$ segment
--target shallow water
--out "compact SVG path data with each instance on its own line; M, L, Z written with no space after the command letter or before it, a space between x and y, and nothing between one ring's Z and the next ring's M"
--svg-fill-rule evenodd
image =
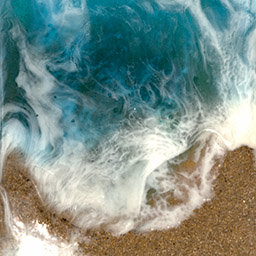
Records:
M254 130L256 123L255 111L256 59L256 5L251 1L241 0L189 1L177 0L137 1L11 0L5 0L0 3L0 49L1 159L1 165L8 153L17 148L24 152L27 165L47 203L57 211L71 214L76 225L86 228L93 228L103 224L115 234L121 234L133 229L145 231L175 227L212 196L212 185L215 175L210 172L217 158L222 156L224 152L245 145L256 148L256 136ZM177 170L173 167L188 159L193 162L193 171ZM175 198L179 203L172 205L170 198Z

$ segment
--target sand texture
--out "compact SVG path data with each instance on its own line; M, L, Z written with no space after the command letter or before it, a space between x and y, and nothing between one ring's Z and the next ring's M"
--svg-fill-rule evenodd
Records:
M204 204L201 208L196 210L192 216L177 228L164 231L155 231L148 233L140 234L134 231L126 234L117 238L101 230L95 231L86 231L78 229L68 221L66 216L58 216L44 204L37 192L35 185L27 170L23 165L22 156L16 153L9 156L5 164L2 185L7 192L13 216L29 226L33 226L34 221L47 224L49 233L54 235L68 242L75 233L79 242L79 255L107 255L111 256L134 255L202 255L206 256L221 255L256 255L256 170L254 164L252 150L246 147L243 147L232 152L228 152L225 157L224 161L218 169L218 175L214 187L215 195L211 201ZM13 246L10 238L4 224L4 214L2 202L0 200L0 213L1 217L0 228L0 237L2 246Z

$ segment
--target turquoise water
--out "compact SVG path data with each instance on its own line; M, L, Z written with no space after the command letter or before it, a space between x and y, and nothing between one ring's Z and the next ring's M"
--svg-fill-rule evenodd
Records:
M88 228L106 224L116 234L124 233L132 229L144 230L161 229L176 226L211 197L211 185L214 179L209 173L216 157L221 157L225 151L244 145L255 147L256 141L254 130L256 123L255 113L256 23L256 5L254 1L230 0L202 0L186 1L180 0L130 1L20 0L3 0L0 5L0 33L1 145L2 163L7 154L17 147L25 153L28 166L48 204L60 212L67 211L73 215L75 224ZM191 176L184 171L183 176L190 180L189 184L178 179L172 165L186 159L186 152L197 144L193 161L202 161ZM174 197L185 201L177 206L170 205L164 194L171 193ZM159 198L154 207L148 203L148 195L153 191L154 198ZM206 149L204 156L199 156L202 148ZM199 176L201 184L195 183ZM182 195L185 187L187 196Z

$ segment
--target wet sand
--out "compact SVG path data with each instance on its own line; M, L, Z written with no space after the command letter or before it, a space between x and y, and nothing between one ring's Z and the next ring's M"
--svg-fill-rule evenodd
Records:
M164 231L155 231L148 233L140 234L133 231L117 238L108 233L101 230L97 231L84 231L79 229L74 226L67 220L67 216L58 216L44 205L37 192L34 184L26 169L22 164L22 156L16 153L9 156L5 165L2 185L8 193L10 203L13 215L17 217L29 226L34 221L47 224L49 233L68 241L74 233L78 236L80 255L110 255L108 256L137 255L201 255L208 256L219 255L256 255L256 170L254 164L252 150L246 147L243 147L232 152L228 152L225 156L224 161L219 168L216 163L215 169L218 169L218 176L215 182L214 189L215 195L211 201L204 204L201 208L196 210L190 218L182 223L179 227ZM4 222L2 204L0 200L0 238L2 246L6 246L6 241L11 241L4 227Z

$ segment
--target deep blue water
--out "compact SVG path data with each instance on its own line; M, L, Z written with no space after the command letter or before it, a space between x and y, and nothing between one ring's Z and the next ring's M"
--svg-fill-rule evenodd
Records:
M128 1L87 2L87 8L79 1L64 2L58 1L49 2L25 1L10 1L9 16L6 23L18 23L31 51L35 51L46 60L45 67L50 74L55 78L58 85L47 95L54 105L62 111L62 116L59 121L64 131L64 136L70 137L84 141L86 146L92 146L104 137L125 125L126 119L136 120L140 118L144 119L153 116L157 116L158 121L172 123L179 121L179 115L184 114L184 107L191 106L195 97L199 97L203 104L209 104L216 101L218 93L214 79L219 76L218 65L215 49L206 58L201 51L199 43L200 33L197 22L188 10L179 10L182 8L164 9L155 3ZM6 102L18 101L29 108L23 88L18 89L15 80L18 74L21 59L16 41L7 36L8 50L6 54L8 67L6 89ZM206 2L207 14L210 18L214 11L224 13L225 26L218 25L223 29L228 25L228 10L220 3L215 3L218 9L210 11Z

